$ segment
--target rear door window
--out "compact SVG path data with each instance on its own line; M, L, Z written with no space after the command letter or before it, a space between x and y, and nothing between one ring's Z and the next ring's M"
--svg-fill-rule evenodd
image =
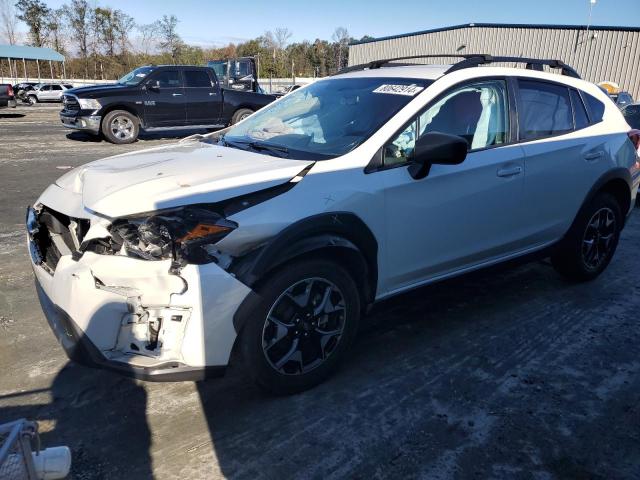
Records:
M212 83L208 73L204 70L185 70L184 73L185 83L185 87L190 88L212 88Z
M152 82L158 82L159 88L182 88L182 82L180 76L180 72L177 70L164 70L156 73L153 77Z
M531 140L564 134L573 131L573 117L568 87L550 83L527 80L519 80L519 106L518 111L520 140Z

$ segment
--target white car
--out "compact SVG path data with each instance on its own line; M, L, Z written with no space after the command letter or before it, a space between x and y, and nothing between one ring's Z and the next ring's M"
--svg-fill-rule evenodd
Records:
M34 86L34 89L27 92L27 99L29 103L33 105L40 102L62 102L62 96L64 92L73 88L71 84L42 83Z
M148 380L200 379L222 374L236 345L242 350L249 372L261 386L280 394L304 390L324 380L349 352L362 315L373 302L431 283L534 252L551 255L554 266L567 277L582 281L596 278L610 262L637 192L640 175L636 148L628 136L629 127L618 109L596 85L580 80L571 68L559 62L507 58L528 64L528 69L483 66L503 57L469 56L452 66L396 66L387 62L375 62L300 88L226 130L169 145L99 160L73 170L48 187L27 214L28 241L42 309L71 359ZM563 75L538 71L543 64L562 69Z

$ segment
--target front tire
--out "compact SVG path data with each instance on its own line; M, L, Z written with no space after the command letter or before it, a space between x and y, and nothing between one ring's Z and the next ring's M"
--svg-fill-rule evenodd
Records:
M278 395L297 393L313 387L325 380L338 366L348 352L357 332L361 309L360 298L355 282L348 272L334 262L323 260L306 260L290 264L278 270L257 288L259 300L246 315L246 323L241 335L241 348L249 374L260 387Z
M234 125L239 122L243 120L249 116L254 113L253 110L246 108L241 108L236 111L233 115L231 121L231 125Z
M38 100L36 96L34 95L29 95L28 98L28 102L30 105L34 105L38 103Z
M109 142L116 144L129 144L135 142L139 133L139 122L136 116L124 110L114 110L106 115L103 120L101 129L104 136Z
M575 281L588 281L594 279L604 271L610 262L617 247L623 223L623 216L619 205L615 197L607 193L599 193L578 216L565 238L561 242L551 258L552 263L555 269L564 276Z

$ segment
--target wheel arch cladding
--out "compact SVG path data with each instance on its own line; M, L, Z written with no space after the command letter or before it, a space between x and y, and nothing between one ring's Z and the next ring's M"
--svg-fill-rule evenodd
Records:
M262 247L236 260L229 269L239 280L253 289L274 270L290 262L313 255L313 258L321 258L334 261L346 269L353 277L358 287L364 305L374 301L377 285L378 267L377 263L378 245L374 235L366 224L355 214L348 212L337 212L311 216L287 227ZM257 293L249 295L234 318L234 325L238 333L242 329L244 315L257 300Z
M631 205L631 192L629 187L625 180L618 178L610 180L604 184L600 190L600 192L605 192L610 194L615 197L621 209L622 214L626 217L626 215Z
M618 202L622 213L625 218L631 205L631 191L633 183L629 170L623 167L619 167L611 170L599 177L590 190L581 206L580 211L587 207L596 195L603 192L608 193L614 196Z

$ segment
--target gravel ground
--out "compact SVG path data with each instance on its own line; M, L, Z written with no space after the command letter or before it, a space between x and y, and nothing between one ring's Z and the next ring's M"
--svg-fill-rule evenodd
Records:
M56 106L40 106L0 112L0 252L0 423L22 417L38 420L45 447L64 443L73 449L73 479L202 478L439 478L607 479L640 478L640 286L637 281L640 261L634 251L640 240L640 213L634 212L623 234L617 254L606 272L593 283L576 285L565 282L544 262L491 269L406 294L378 305L368 318L350 360L334 378L310 392L287 398L268 397L245 379L239 366L232 366L225 378L202 383L147 384L69 363L48 327L37 302L25 247L23 228L24 209L50 183L70 167L117 153L175 140L156 135L129 146L116 146L79 134L70 134L58 123Z

